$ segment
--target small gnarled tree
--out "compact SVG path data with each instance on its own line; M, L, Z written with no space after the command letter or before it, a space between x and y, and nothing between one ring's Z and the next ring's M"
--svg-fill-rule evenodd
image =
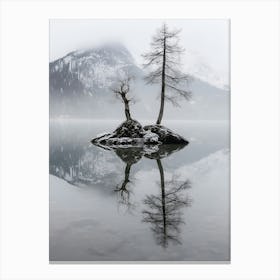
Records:
M147 63L143 64L146 69L148 67L152 69L145 78L146 82L150 84L159 83L161 84L161 98L160 109L156 123L160 124L162 120L163 116L165 100L171 102L174 106L179 106L178 98L182 97L189 100L191 96L191 92L186 88L190 79L190 77L180 71L180 56L185 50L179 46L179 36L180 30L169 30L168 26L164 23L152 39L150 52L143 54L143 57Z
M130 85L134 77L127 74L126 73L123 77L119 78L118 79L111 89L116 95L116 97L121 98L125 108L125 113L126 119L127 121L132 120L130 110L129 104L132 102L136 102L135 101L134 99L129 97L128 94L130 91Z

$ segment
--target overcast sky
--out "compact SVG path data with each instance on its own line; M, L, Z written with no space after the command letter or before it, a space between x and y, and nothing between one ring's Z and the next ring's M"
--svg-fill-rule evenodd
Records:
M229 72L229 21L222 19L216 20L208 19L156 20L139 19L127 20L116 19L112 20L105 19L103 20L71 19L50 20L50 62L63 56L72 51L82 48L93 47L107 41L118 42L122 42L132 54L138 64L143 63L141 56L142 53L148 50L151 39L157 28L165 21L170 28L178 28L182 30L180 34L181 44L186 50L193 52L200 56L215 72L225 80Z

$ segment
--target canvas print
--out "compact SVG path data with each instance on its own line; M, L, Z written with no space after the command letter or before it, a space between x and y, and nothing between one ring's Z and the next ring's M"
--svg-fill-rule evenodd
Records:
M49 92L50 117L49 176L49 258L50 262L210 262L230 262L230 64L230 22L225 19L122 19L54 19L50 21Z

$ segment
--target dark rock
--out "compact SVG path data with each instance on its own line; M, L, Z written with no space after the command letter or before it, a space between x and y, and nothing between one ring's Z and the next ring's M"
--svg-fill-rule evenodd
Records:
M144 154L144 152L143 147L136 147L122 148L118 147L120 148L111 149L114 150L118 157L127 164L134 164L138 162L142 157Z
M153 133L157 134L159 137L159 141L163 143L161 144L188 144L189 142L181 136L175 133L169 129L161 125L148 125L143 127L143 129L146 131L150 131Z
M129 120L124 122L120 125L118 127L114 132L110 133L104 134L91 140L92 143L95 144L108 146L119 145L138 145L142 143L143 145L143 138L146 133L139 122L135 120Z
M136 138L141 138L144 136L145 132L142 127L142 126L138 121L134 120L130 120L123 122L113 133L114 136L119 138L123 137Z

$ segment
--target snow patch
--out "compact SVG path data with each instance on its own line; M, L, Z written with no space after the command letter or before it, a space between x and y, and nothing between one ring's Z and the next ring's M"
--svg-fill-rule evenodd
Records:
M147 131L146 132L143 138L144 139L144 143L159 143L159 136L155 133L154 133L149 130Z
M109 134L108 132L102 132L98 134L97 134L96 138L102 137Z

